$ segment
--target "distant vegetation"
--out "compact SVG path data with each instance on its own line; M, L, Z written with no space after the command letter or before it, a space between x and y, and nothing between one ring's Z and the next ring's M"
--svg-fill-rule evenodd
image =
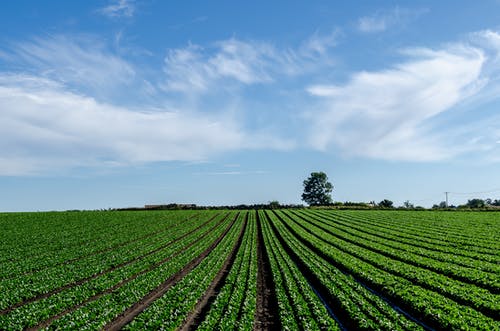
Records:
M379 202L372 201L368 202L338 201L320 204L311 204L309 208L336 209L351 209L356 210L371 209L369 210L383 209L388 210L392 209L403 210L426 210L430 209L435 210L482 210L491 211L500 210L500 200L483 199L474 198L469 200L464 204L456 206L452 205L447 206L445 201L435 204L430 208L426 208L413 204L407 200L400 206L395 206L393 201L388 199L384 199ZM288 209L299 209L308 207L301 204L284 204L274 200L267 203L255 204L222 205L218 206L201 206L194 204L180 204L174 203L154 205L147 205L143 207L115 208L110 210L130 211L151 210L231 210Z

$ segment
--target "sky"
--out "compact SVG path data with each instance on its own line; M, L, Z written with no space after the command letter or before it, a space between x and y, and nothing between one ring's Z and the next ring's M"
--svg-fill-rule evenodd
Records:
M201 205L222 205L264 203L275 200L284 203L301 203L302 181L315 171L325 171L334 186L334 201L379 201L387 198L400 205L407 200L416 205L429 206L444 200L447 190L451 204L461 204L474 197L500 199L500 0L468 1L163 1L156 0L42 1L19 0L0 3L0 211L19 211L116 208L164 203L195 203Z

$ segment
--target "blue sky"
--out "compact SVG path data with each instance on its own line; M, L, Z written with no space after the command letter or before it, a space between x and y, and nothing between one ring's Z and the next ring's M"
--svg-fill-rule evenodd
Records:
M47 2L19 0L0 4L0 211L37 210L92 209L172 202L206 204L264 203L274 199L284 203L301 203L302 181L313 171L325 171L334 185L334 201L379 201L387 197L399 204L406 200L425 207L444 200L444 191L451 191L449 202L459 204L472 197L500 198L500 1L365 1L351 2L311 1L255 1L249 2L219 1L53 1Z

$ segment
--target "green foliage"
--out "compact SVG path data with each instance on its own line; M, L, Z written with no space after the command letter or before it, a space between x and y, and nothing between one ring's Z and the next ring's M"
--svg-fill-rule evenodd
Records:
M225 279L200 322L199 329L251 330L255 321L258 265L256 214L236 211L199 211L0 213L0 330L19 330L31 328L52 317L47 329L100 329L156 289L166 280L184 268L209 247L212 251L195 267L131 322L124 329L177 329L209 286L234 247L244 220L248 219L241 243ZM334 330L341 328L360 330L421 330L419 321L436 330L460 329L500 330L500 255L500 212L383 210L273 209L259 210L263 239L269 258L278 306L278 313L283 329ZM483 201L490 206L496 201Z
M272 209L277 209L281 207L280 202L275 200L268 202L268 205L271 210Z
M415 208L413 207L415 206L411 203L409 202L411 201L407 200L403 203L404 208L411 209Z
M381 201L378 204L379 207L386 208L393 208L393 202L391 200L385 199Z
M484 208L486 205L485 201L483 199L473 198L475 199L470 199L466 204L467 207L472 208Z
M328 205L332 203L331 193L333 189L333 185L329 182L327 175L323 172L312 172L310 176L305 180L303 181L304 191L302 195L302 200L312 206Z

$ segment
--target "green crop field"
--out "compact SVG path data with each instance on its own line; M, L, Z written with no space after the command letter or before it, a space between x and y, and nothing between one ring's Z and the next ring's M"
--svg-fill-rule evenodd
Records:
M76 329L81 330L142 330L146 329L259 330L407 330L411 329L444 330L500 330L500 212L462 212L295 209L235 211L220 210L0 213L0 330Z

